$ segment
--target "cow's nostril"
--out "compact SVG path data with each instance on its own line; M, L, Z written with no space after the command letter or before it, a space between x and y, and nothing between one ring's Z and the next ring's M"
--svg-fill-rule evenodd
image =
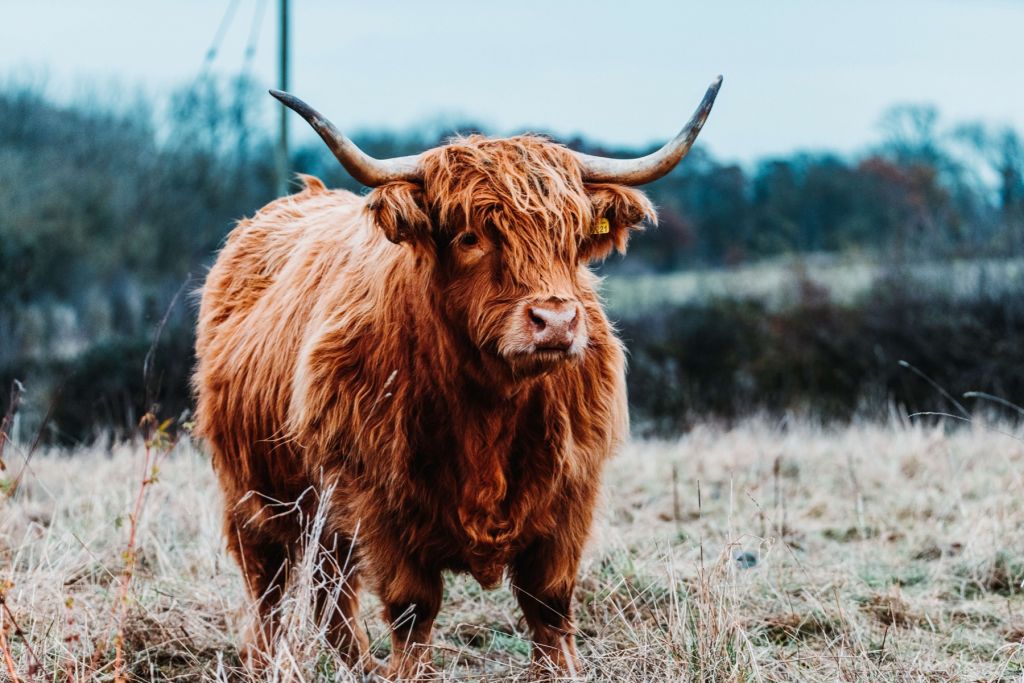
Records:
M578 313L574 308L571 313L571 317L568 322L567 327L570 332L575 332L579 318Z
M528 313L530 320L538 332L539 331L543 331L546 326L546 322L543 317L537 314L536 310L533 308L529 308Z

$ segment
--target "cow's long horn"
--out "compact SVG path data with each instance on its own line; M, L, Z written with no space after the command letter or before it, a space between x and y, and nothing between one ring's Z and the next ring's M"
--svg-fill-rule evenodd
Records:
M376 187L388 182L401 180L412 181L422 180L422 170L420 164L420 155L414 155L384 159L375 159L364 152L347 137L335 128L331 122L302 100L288 93L276 90L269 90L272 96L304 118L321 137L341 164L354 179L369 187Z
M652 182L668 174L688 152L693 144L710 112L722 82L722 77L718 76L711 84L699 106L685 127L679 132L677 136L658 150L643 157L632 159L617 159L594 156L577 152L576 154L580 161L583 178L585 182L604 182L635 186Z

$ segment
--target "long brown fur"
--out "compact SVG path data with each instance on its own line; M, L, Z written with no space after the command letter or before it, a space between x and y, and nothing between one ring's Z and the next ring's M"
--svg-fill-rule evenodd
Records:
M570 605L578 564L589 530L603 465L628 432L623 350L603 312L587 262L625 248L629 232L654 213L643 193L621 186L583 184L577 160L563 147L534 135L495 140L473 135L433 150L425 156L423 184L391 183L360 197L304 176L305 190L273 202L233 229L205 284L198 327L196 387L199 431L209 443L225 497L225 535L263 617L252 646L265 650L274 637L273 609L298 551L302 516L277 505L299 501L294 510L311 512L321 492L334 487L323 545L333 548L340 565L352 550L355 563L331 626L333 639L355 662L366 655L367 640L358 624L356 594L362 579L384 603L384 618L393 625L392 675L409 676L423 663L432 623L442 603L442 571L468 571L485 587L497 585L506 570L535 639L534 658L563 667L577 666ZM568 358L525 353L518 323L522 302L548 296L580 301L586 344ZM601 218L609 219L610 232L593 234Z

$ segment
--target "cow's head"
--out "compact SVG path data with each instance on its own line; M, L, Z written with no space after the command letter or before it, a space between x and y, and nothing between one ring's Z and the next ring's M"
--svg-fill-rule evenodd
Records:
M450 322L479 350L485 362L509 368L518 375L535 374L584 355L595 325L603 321L596 308L595 280L586 265L616 250L624 252L629 234L646 218L654 221L654 210L643 193L632 188L665 176L690 149L710 111L721 82L720 76L711 86L688 125L663 148L641 159L609 159L582 154L535 135L492 140L481 136L464 137L418 155L385 160L371 159L306 103L282 92L271 91L274 96L307 119L354 178L374 189L368 197L367 210L390 241L407 243L427 257L421 261L432 264L437 298Z

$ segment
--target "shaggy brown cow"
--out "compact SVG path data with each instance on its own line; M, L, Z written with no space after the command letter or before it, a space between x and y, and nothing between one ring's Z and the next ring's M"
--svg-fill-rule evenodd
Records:
M667 174L692 146L718 91L717 79L687 127L662 149L642 159L618 160L581 155L541 137L461 138L417 156L382 161L367 157L309 106L282 92L273 95L307 118L354 177L374 189L366 197L326 189L318 179L304 176L305 190L271 203L233 229L205 283L199 320L195 379L199 433L208 440L225 498L225 535L263 618L251 646L264 651L274 638L274 610L300 545L302 516L269 504L289 501L307 520L322 492L332 492L322 542L337 559L322 565L329 576L351 557L339 605L324 592L318 609L332 608L329 635L353 663L366 661L367 639L357 620L357 586L366 580L381 599L392 632L391 676L409 676L424 666L432 625L442 600L442 571L470 572L483 586L494 587L506 571L533 635L535 661L564 669L577 666L570 602L605 462L628 433L623 350L603 312L588 263L625 248L630 231L655 214L644 194L631 188Z

